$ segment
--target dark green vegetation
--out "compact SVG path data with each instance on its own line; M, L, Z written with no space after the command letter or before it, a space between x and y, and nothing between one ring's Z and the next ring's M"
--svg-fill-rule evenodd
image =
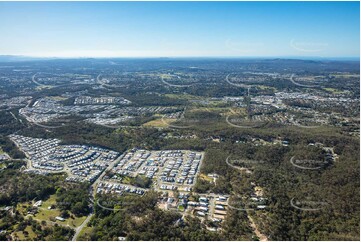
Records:
M40 200L45 199L50 195L54 193L56 185L59 185L59 177L49 176L44 176L29 174L25 174L17 170L12 169L8 167L8 168L0 172L0 188L1 192L0 197L0 205L15 205L20 202L30 201L36 198Z
M89 203L89 197L88 188L89 184L79 184L69 183L64 187L59 187L56 192L56 197L57 207L64 212L63 214L67 215L67 211L73 212L72 213L77 216L83 216L89 214L90 210Z
M150 188L151 184L152 184L152 180L151 179L146 177L142 175L139 175L134 178L130 180L130 184L138 187L145 188Z
M21 129L25 128L25 127L21 122L17 120L12 116L10 112L12 112L14 115L18 113L18 110L13 109L15 110L1 111L0 112L0 146L4 152L8 153L12 158L16 159L23 158L25 157L23 153L17 149L17 148L7 137L7 135L11 134Z
M15 118L19 118L18 111L17 109L10 109L12 110L0 111L0 132L1 136L0 137L5 136L11 134L16 131L22 128L24 128L24 125L19 121L15 119ZM14 115L13 117L11 113L15 114Z
M83 184L65 183L63 174L55 175L45 175L26 174L19 171L24 164L22 161L11 160L5 162L6 169L0 171L0 206L2 209L0 212L0 231L3 230L0 236L1 240L14 240L18 239L23 240L71 240L74 233L73 229L59 225L50 221L41 221L29 215L25 216L27 211L31 212L35 211L32 206L32 202L40 200L47 200L51 194L56 194L57 207L62 211L61 215L66 217L70 212L76 216L82 216L86 215L90 212L89 201L88 184ZM19 204L30 204L25 212L21 213L17 208L23 207ZM9 210L5 209L3 210L6 206L10 208Z
M206 160L202 169L204 173L215 172L222 175L226 178L220 185L217 181L217 187L223 187L219 192L228 192L229 188L236 194L243 195L251 193L249 182L254 182L264 189L264 196L269 200L269 206L265 212L256 212L253 217L257 220L261 231L273 240L358 240L359 236L359 162L359 143L357 139L347 138L330 132L326 133L316 132L312 134L300 131L296 137L291 131L288 136L292 145L288 147L276 147L262 146L256 147L243 144L238 145L224 144L207 150ZM317 159L322 152L317 153L315 148L304 147L310 142L322 142L335 146L335 152L339 155L339 159L333 163L315 170L305 170L293 166L290 162L292 156L305 157ZM254 162L251 169L254 172L250 175L242 174L224 163L228 155L262 162ZM216 187L203 181L196 186L206 189L215 190ZM292 207L291 200L301 202L301 206L304 210ZM318 208L314 211L306 210L309 208Z
M0 211L0 231L15 231L12 235L6 232L2 232L0 235L0 240L4 241L9 240L38 240L61 241L70 241L74 233L72 229L66 227L55 225L47 224L45 221L39 222L35 220L31 217L25 218L17 212L15 214L11 214L8 212ZM20 238L20 234L22 235Z
M89 203L89 194L88 192L89 184L85 183L81 184L65 182L63 174L55 175L41 175L21 173L18 169L25 163L17 161L8 161L6 169L0 171L0 187L1 191L0 198L0 206L10 206L8 205L16 206L16 204L36 200L47 200L51 194L56 194L57 207L64 212L69 211L78 216L82 216L86 215L90 212Z
M8 153L10 157L15 158L13 159L18 159L25 158L25 155L18 149L14 143L10 141L8 137L0 136L0 146L4 152Z

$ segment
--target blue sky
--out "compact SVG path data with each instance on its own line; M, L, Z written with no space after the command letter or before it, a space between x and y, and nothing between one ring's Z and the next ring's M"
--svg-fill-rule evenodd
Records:
M269 57L278 56L359 57L360 47L360 17L359 2L101 2L0 2L0 55L54 56L65 57L129 57L180 56Z

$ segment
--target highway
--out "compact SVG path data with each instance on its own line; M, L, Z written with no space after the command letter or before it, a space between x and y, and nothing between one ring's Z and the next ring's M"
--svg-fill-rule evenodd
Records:
M305 87L313 88L318 86L312 85L306 85L295 82L293 78L294 78L294 74L292 74L290 78L290 81L294 84L298 86Z
M41 86L46 86L36 81L35 76L39 73L37 73L33 75L32 78L32 83L33 81L36 85Z
M249 88L251 88L251 87L250 85L242 84L237 84L230 81L229 82L229 78L230 74L229 73L226 77L226 82L229 83L229 84L237 87L248 88L248 94L249 92Z

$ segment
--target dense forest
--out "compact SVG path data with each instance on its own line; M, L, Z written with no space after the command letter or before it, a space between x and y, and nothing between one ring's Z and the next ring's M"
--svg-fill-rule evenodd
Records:
M88 215L90 211L90 207L89 196L88 190L89 184L85 183L78 184L74 183L66 183L64 186L60 187L56 190L56 198L57 206L61 211L65 212L63 217L66 218L70 215L66 212L69 211L76 216L81 216Z
M15 205L20 202L30 201L36 198L40 200L45 199L56 191L56 186L59 186L61 183L61 178L58 176L45 176L32 174L28 174L18 171L20 170L9 169L10 168L0 171L0 205Z

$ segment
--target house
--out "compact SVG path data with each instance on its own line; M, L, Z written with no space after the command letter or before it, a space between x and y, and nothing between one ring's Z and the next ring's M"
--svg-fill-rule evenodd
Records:
M200 197L199 200L201 202L208 202L208 199L205 197Z
M65 219L61 217L57 216L56 218L55 216L56 220L62 221L65 221Z
M42 200L40 200L36 202L33 206L34 207L40 207L42 204Z
M197 214L198 215L202 217L205 217L205 213L198 211Z
M215 208L217 210L225 210L225 207L221 205L216 205Z
M197 207L197 209L205 212L208 212L208 208L204 207Z
M215 200L223 202L227 200L227 198L223 196L220 196Z
M207 207L210 205L206 202L200 202L199 205L203 207Z
M198 206L199 204L200 203L190 201L189 203L188 201L188 205L191 206Z
M258 204L257 209L264 209L268 206L264 205L259 205Z

